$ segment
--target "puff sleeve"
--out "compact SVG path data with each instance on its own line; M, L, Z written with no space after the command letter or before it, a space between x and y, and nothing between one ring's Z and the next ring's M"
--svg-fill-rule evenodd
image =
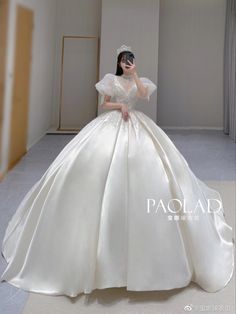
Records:
M110 73L107 73L102 79L95 84L95 87L99 93L103 96L107 95L112 96L113 96L114 92L114 74Z
M145 77L141 77L140 79L144 86L147 87L148 87L148 93L146 97L144 98L147 99L149 102L151 94L157 89L157 85L156 85L149 79Z

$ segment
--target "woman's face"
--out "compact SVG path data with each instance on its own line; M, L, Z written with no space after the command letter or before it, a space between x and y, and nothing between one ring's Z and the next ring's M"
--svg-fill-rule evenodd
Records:
M120 64L121 67L125 75L126 73L129 74L129 67L125 62L126 59L124 55L121 59Z

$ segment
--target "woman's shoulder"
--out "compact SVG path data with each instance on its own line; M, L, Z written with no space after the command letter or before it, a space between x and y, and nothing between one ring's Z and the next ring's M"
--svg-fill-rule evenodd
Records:
M140 80L149 81L151 81L150 78L144 76L140 76Z
M113 79L116 75L112 73L109 72L105 74L104 77L105 78L109 78Z
M115 74L109 72L105 74L100 80L101 82L106 83L110 83L114 81Z
M156 85L150 78L146 77L140 77L140 79L142 82L142 83L151 85L155 85L156 87Z
M114 77L115 75L111 73L106 73L95 85L95 87L98 91L100 93L103 95L106 95L113 96L114 92Z

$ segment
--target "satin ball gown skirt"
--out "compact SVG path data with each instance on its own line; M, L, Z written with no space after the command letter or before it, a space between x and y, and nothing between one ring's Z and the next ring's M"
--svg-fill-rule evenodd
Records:
M186 286L192 281L208 292L214 292L226 286L232 276L234 268L234 245L232 229L225 221L224 209L216 211L208 211L208 199L222 201L219 193L205 184L195 176L184 158L164 131L153 122L147 115L137 110L131 110L129 121L124 121L119 110L112 110L101 114L84 127L65 147L55 159L40 179L25 196L7 226L2 246L2 253L8 264L1 277L1 281L7 281L17 287L29 291L53 295L67 295L73 297L81 293L90 293L95 289L126 286L127 290L139 291L172 289ZM194 214L198 219L188 217L196 207Z

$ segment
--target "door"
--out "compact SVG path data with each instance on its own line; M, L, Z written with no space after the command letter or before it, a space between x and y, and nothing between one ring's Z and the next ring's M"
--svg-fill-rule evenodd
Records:
M14 74L13 83L12 106L10 136L10 143L8 165L8 169L12 168L27 151L28 118L29 104L30 79L31 57L32 38L33 26L33 11L21 5L17 5L16 35L15 44Z
M7 30L8 22L9 4L9 0L0 0L0 166L2 162L2 153L1 151L3 139L3 117L4 105L5 83L6 60L7 40ZM4 174L0 173L0 182Z

